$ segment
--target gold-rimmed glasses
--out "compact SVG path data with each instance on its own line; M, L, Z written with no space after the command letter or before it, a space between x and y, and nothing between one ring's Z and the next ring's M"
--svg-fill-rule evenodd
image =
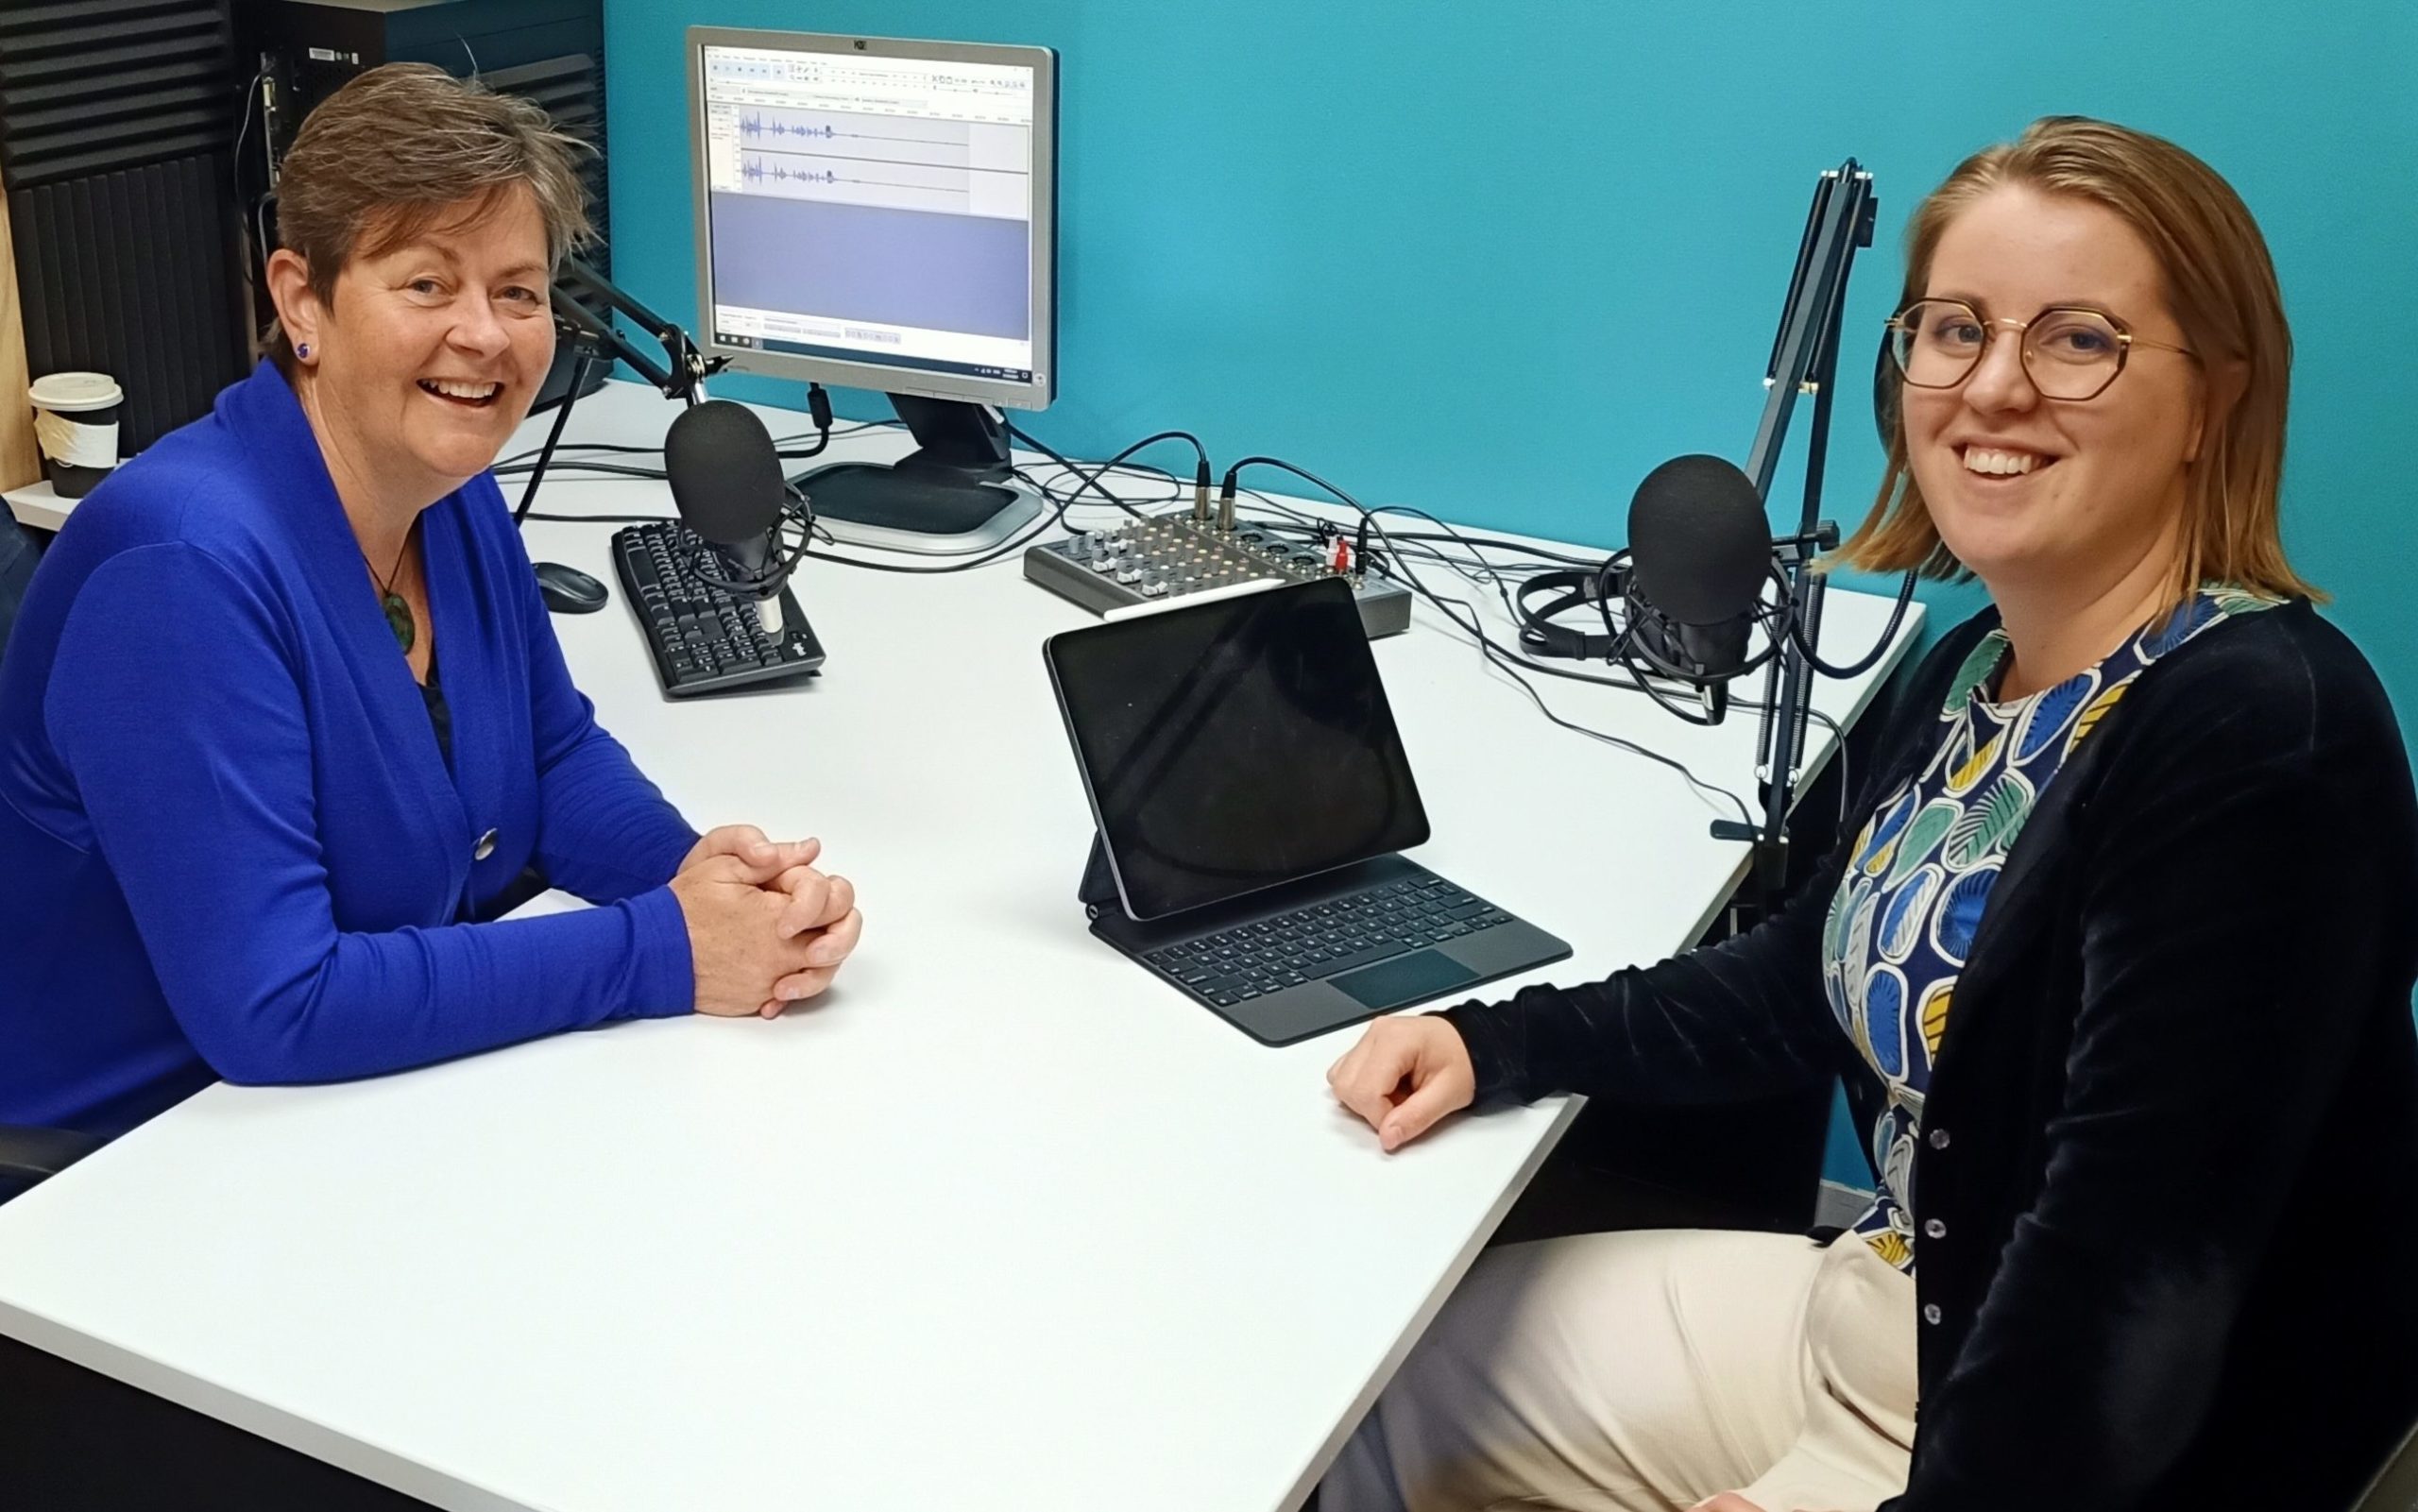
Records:
M2000 327L2018 333L2021 365L2034 388L2044 398L2072 402L2095 399L2118 378L2135 346L2171 351L2197 359L2187 348L2138 337L2109 313L2083 306L2050 306L2027 321L1985 318L1967 300L1931 297L1909 304L1888 321L1890 351L1906 383L1917 388L1949 389L1958 386L1975 370Z

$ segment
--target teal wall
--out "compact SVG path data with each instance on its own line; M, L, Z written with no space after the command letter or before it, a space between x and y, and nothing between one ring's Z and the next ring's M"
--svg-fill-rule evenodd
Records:
M1876 174L1882 236L1860 263L1849 304L1856 375L1899 285L1899 238L1908 208L1967 152L2051 111L2098 114L2175 138L2225 173L2262 220L2278 263L2299 348L2285 510L2292 553L2385 675L2409 734L2418 731L2418 493L2409 483L2418 408L2418 8L2404 0L2332 0L2322 6L2037 1L2015 10L1969 2L1650 5L1615 0L606 0L616 275L644 300L685 319L695 310L681 34L694 23L1050 44L1063 52L1061 399L1031 426L1062 450L1097 456L1165 425L1197 429L1222 461L1256 450L1291 457L1374 500L1412 501L1461 521L1611 544L1636 480L1665 456L1699 449L1743 457L1761 403L1760 372L1815 174L1852 153ZM1848 399L1834 429L1830 514L1860 518L1880 473L1868 412ZM798 385L733 378L717 392L797 406ZM1942 622L1979 604L1972 589L1926 590ZM843 395L843 411L877 415L879 402Z

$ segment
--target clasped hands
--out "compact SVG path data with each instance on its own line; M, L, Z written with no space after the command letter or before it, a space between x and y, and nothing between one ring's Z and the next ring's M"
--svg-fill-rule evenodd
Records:
M817 996L826 990L858 942L863 926L851 882L815 868L821 850L819 840L775 843L754 825L724 825L703 836L683 859L670 885L683 911L691 947L698 1012L719 1016L775 1018L787 1004Z

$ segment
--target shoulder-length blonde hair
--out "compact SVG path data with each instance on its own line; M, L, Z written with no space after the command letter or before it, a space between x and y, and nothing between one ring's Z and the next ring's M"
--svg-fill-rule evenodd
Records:
M2059 115L2037 120L2017 139L1967 157L1916 209L1906 230L1906 278L1899 307L1927 293L1931 265L1945 229L1972 202L2008 183L2090 201L2113 212L2143 237L2161 267L2169 310L2203 364L2204 382L2227 366L2240 379L2239 393L2187 468L2185 544L2171 590L2178 601L2202 582L2221 581L2274 596L2324 598L2288 565L2280 535L2278 512L2292 344L2272 260L2255 219L2230 185L2203 161L2165 139L2097 120ZM1886 468L1873 510L1834 556L1842 564L1873 572L1918 571L1933 578L1962 579L1971 575L1943 543L1910 468L1902 418L1891 408Z

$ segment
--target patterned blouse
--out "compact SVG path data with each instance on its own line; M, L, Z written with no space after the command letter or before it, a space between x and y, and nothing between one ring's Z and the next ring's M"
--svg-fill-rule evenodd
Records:
M2229 616L2271 607L2276 602L2229 587L2206 586L2175 612L2141 631L2101 663L2053 687L2012 702L1993 702L2010 643L2001 630L1984 637L1960 670L1940 714L1940 745L1928 766L1878 807L1849 850L1850 860L1830 909L1823 938L1825 992L1831 1011L1883 1085L1887 1097L1870 1133L1870 1151L1879 1174L1874 1202L1852 1226L1886 1261L1910 1273L1914 1270L1916 1201L1911 1172L1932 1066L1943 1036L1954 990L1991 890L2018 832L2061 765L2149 664Z

